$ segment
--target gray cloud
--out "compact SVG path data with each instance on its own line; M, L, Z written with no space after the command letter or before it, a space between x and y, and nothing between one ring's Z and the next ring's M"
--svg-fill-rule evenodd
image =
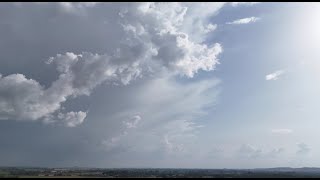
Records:
M2 3L0 7L0 52L1 56L0 71L3 75L0 79L0 117L11 121L1 121L1 141L4 145L1 151L1 165L88 166L112 167L121 166L172 166L177 167L202 165L207 158L207 150L199 150L199 146L207 146L207 139L198 137L203 123L212 118L206 116L216 103L219 90L219 81L211 76L207 77L195 74L202 71L213 71L219 62L218 58L223 49L219 43L213 43L207 38L219 28L211 19L225 3L100 3L15 3ZM49 124L56 124L74 128L69 128L50 126L42 126L38 123L22 123L11 120L40 121ZM224 156L222 150L214 150L215 156Z
M259 158L275 158L279 156L280 154L284 152L284 148L275 148L268 151L269 150L264 150L260 148L258 148L249 144L242 144L240 148L238 150L238 155L240 155L240 157L250 158L254 159Z
M301 155L307 155L310 151L311 149L307 144L303 143L297 143L298 149L296 153L296 154Z
M141 120L142 118L138 115L136 115L134 116L128 120L123 122L124 123L126 127L130 129L131 128L136 128L136 127Z
M262 156L262 150L251 145L247 144L242 144L238 151L238 152L240 155L248 158L256 158Z
M144 74L159 74L163 71L169 72L173 75L180 75L191 77L200 70L210 71L214 69L218 61L217 57L222 51L221 45L217 43L209 46L205 44L194 42L190 36L183 31L187 26L182 26L186 20L189 23L195 20L189 17L187 9L191 8L179 3L170 4L164 3L141 3L134 4L130 3L115 7L119 11L115 11L109 16L116 17L114 30L122 33L118 39L119 43L114 45L107 53L99 54L87 52L76 53L70 52L63 54L58 54L50 58L46 63L56 65L59 76L48 88L43 87L40 83L35 80L29 79L21 74L3 76L0 82L0 103L2 108L0 112L1 119L34 120L42 119L46 122L53 122L64 117L69 117L74 111L61 115L61 108L63 103L72 97L76 97L82 95L90 95L93 89L102 83L119 84L127 85L132 80L142 76ZM75 3L59 3L60 7L72 11L78 12L78 9L92 8L97 4ZM81 115L76 124L68 125L70 127L81 123L86 115L80 110L76 115ZM201 17L203 24L212 13L203 13ZM41 8L54 4L48 3L35 4ZM213 25L208 23L207 27L212 30ZM222 5L211 4L219 9ZM23 3L17 6L26 6ZM196 12L197 6L195 8L192 12ZM23 93L18 91L23 89Z
M283 148L274 148L276 149L272 149L268 154L267 152L266 157L276 158L284 152L285 152L285 149Z

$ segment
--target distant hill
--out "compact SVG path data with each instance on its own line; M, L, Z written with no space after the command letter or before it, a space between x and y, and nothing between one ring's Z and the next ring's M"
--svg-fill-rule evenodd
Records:
M252 170L256 171L260 171L275 172L302 172L309 173L307 172L314 173L320 173L320 168L316 167L305 167L299 168L283 167L277 167L273 168L256 168Z

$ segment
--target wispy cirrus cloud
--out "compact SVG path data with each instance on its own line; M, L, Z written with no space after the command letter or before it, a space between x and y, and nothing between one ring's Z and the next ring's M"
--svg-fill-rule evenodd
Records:
M289 134L293 132L293 130L291 129L287 129L283 128L285 129L273 129L270 131L274 134Z
M283 70L279 70L277 71L276 71L272 73L265 76L265 79L268 80L278 80L280 76L284 74L286 72Z
M236 25L247 24L256 22L260 20L262 18L256 17L247 17L249 18L244 18L235 20L230 22L228 22L225 24Z
M231 2L229 3L233 6L239 6L244 5L249 6L254 5L259 3L261 2Z
M136 128L138 128L137 127L139 123L142 119L140 115L134 115L134 116L127 119L128 120L123 121L124 129L119 135L111 137L112 138L105 139L101 141L101 145L107 150L111 150L119 146L121 142L121 141L124 137L125 139L128 134L130 129L130 132Z

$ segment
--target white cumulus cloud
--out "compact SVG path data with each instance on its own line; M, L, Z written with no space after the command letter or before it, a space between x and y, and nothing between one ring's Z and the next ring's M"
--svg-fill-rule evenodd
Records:
M59 113L58 117L59 119L63 119L65 124L66 124L67 127L74 127L82 123L84 120L86 116L86 112L78 111L80 112L69 112L65 114Z
M55 65L59 74L58 79L52 82L50 86L46 88L34 79L28 79L25 75L19 74L12 74L0 78L0 118L5 119L28 120L43 120L46 122L51 122L58 121L64 118L78 123L67 123L67 126L72 127L82 122L85 117L84 113L62 112L62 104L72 97L91 94L92 90L102 83L119 84L127 85L133 80L151 72L156 75L160 74L164 71L169 72L173 75L179 75L193 77L199 70L208 71L214 70L218 62L218 56L222 51L221 45L217 43L209 44L204 44L200 41L194 40L200 37L204 40L205 36L195 33L189 34L194 26L189 25L195 22L201 22L204 28L200 33L207 33L215 29L215 25L208 23L207 19L223 5L219 3L210 3L211 11L204 11L198 16L194 16L196 12L200 12L200 7L204 7L201 3L193 6L187 3L126 3L117 5L118 11L115 10L110 16L117 22L114 25L121 34L121 39L118 39L118 44L111 50L107 53L98 54L89 52L76 53L72 52L57 55L48 59L47 65ZM98 6L96 3L59 3L62 7L74 11L81 9ZM66 115L61 117L61 113Z

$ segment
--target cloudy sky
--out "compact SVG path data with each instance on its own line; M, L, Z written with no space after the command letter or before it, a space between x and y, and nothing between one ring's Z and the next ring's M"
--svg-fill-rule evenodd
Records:
M0 166L37 166L62 167L71 166L94 167L161 167L184 168L247 168L289 166L293 167L320 166L320 145L318 140L320 121L320 50L320 3L0 3Z

